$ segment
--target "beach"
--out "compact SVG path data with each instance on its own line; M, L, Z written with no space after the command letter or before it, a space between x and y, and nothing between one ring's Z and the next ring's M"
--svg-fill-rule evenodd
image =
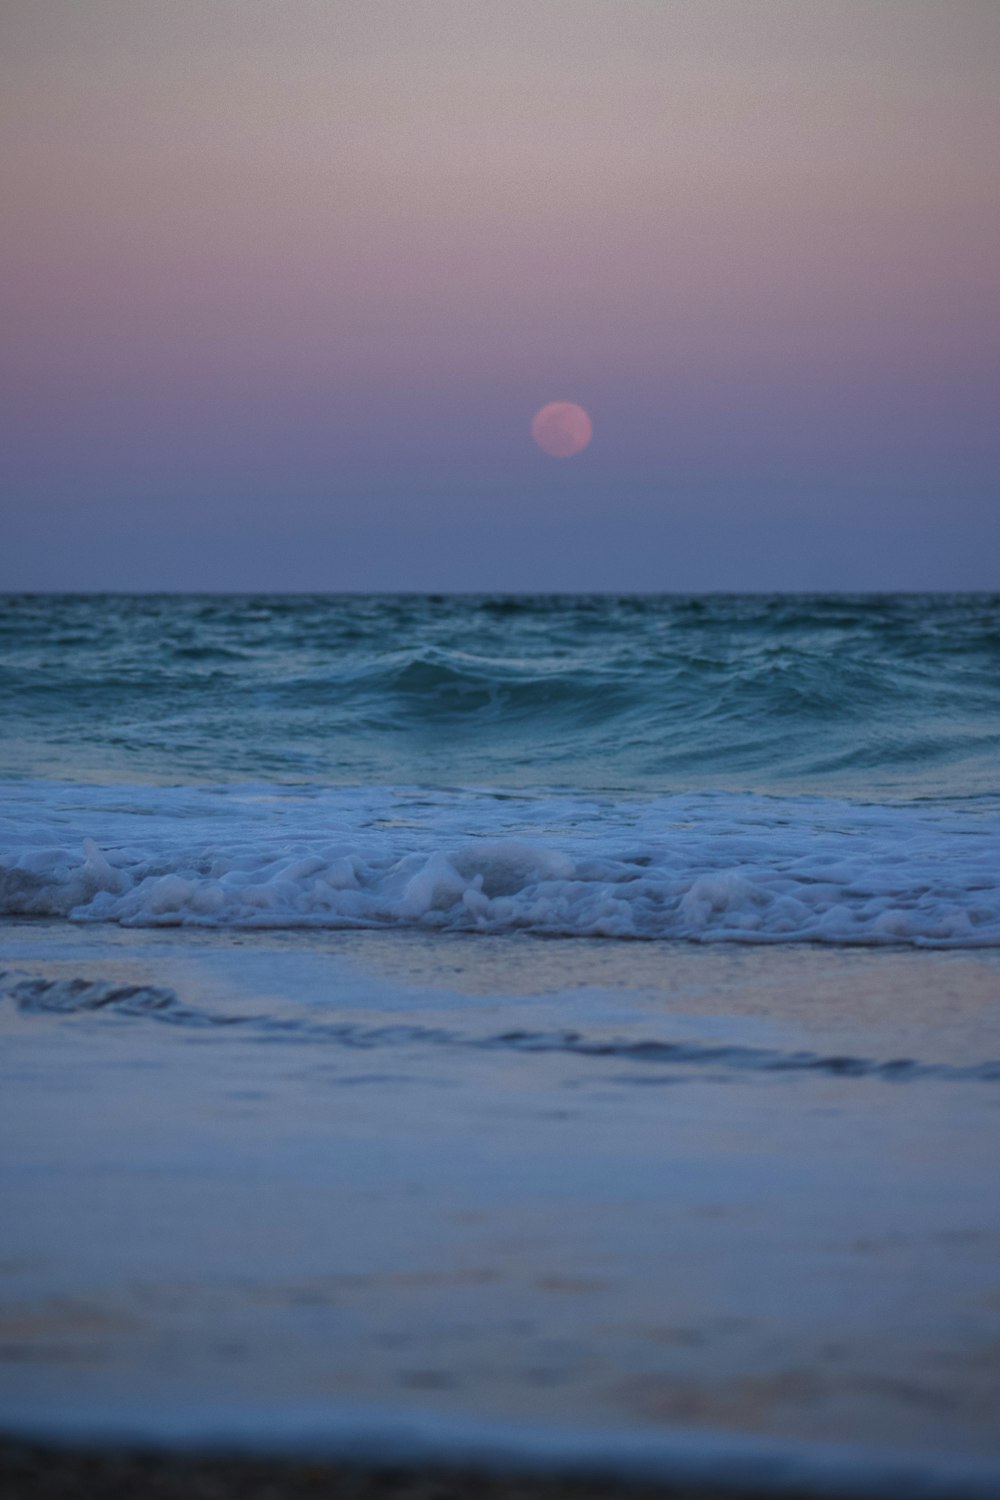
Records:
M590 1481L737 1494L992 1495L1000 1477L1000 1200L995 1169L1000 1099L1000 814L992 779L993 703L980 692L992 605L986 599L308 599L23 599L6 611L0 830L0 1427L25 1495L37 1484L104 1484L118 1461L155 1462L164 1492L194 1462L205 1485L277 1485L358 1483L453 1483ZM956 690L977 709L954 719Z
M338 1465L323 1461L180 1456L175 1453L57 1449L20 1444L0 1445L0 1488L12 1500L120 1500L137 1492L162 1500L187 1500L194 1495L205 1500L300 1500L475 1500L634 1500L657 1500L722 1500L741 1492L708 1490L701 1486L664 1486L611 1478L553 1478L428 1465L411 1469Z
M478 1450L539 1455L574 1432L579 1455L669 1473L700 1450L700 1483L729 1482L751 1460L775 1471L813 1451L818 1475L834 1449L879 1468L878 1454L997 1463L1000 1208L994 1190L999 1073L998 955L632 945L400 933L196 933L28 922L4 926L4 1238L3 1407L7 1431L161 1445L301 1446L331 1458L428 1444L432 1459Z

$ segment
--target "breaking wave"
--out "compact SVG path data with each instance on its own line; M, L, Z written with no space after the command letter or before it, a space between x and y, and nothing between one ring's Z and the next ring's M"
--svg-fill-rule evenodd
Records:
M634 798L426 791L412 788L328 789L245 788L90 789L41 785L8 787L10 814L0 829L0 914L152 926L389 928L715 942L988 947L1000 945L1000 811L996 804L881 806L822 799L723 794Z

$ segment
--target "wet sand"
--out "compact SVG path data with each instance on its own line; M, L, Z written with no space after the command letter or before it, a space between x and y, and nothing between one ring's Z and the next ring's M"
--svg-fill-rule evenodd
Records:
M176 932L11 922L1 932L8 988L0 1002L0 1190L8 1207L0 1247L0 1431L89 1443L119 1419L140 1446L197 1441L199 1430L260 1445L305 1411L318 1436L357 1410L370 1422L500 1423L541 1443L546 1433L609 1434L609 1453L660 1443L661 1475L677 1453L730 1451L725 1484L735 1485L741 1442L764 1444L777 1473L782 1451L855 1454L848 1477L799 1491L858 1493L866 1472L878 1490L878 1452L908 1457L908 1494L988 1493L946 1477L968 1461L1000 1466L1000 1204L995 1171L1000 1085L983 1066L1000 1057L1000 955L745 949L384 934ZM466 1484L437 1494L493 1494L481 1480L434 1477L426 1462L404 1455L392 1481L306 1465L198 1466L210 1494L259 1480L279 1495L306 1484ZM16 1484L23 1485L76 1482L96 1459L35 1454ZM142 1005L142 986L175 995L177 1010ZM161 1460L155 1484L170 1485L189 1461ZM718 1481L702 1466L701 1494Z
M379 1469L337 1466L314 1461L195 1457L146 1453L61 1450L0 1441L0 1494L7 1500L129 1500L141 1496L149 1500L632 1500L657 1500L720 1500L736 1492L625 1484L609 1479L549 1479L503 1476L473 1471Z

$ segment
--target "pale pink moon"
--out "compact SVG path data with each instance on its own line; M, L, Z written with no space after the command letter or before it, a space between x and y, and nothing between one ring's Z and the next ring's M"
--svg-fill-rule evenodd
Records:
M558 401L546 404L535 415L532 421L531 430L534 440L543 451L553 457L568 457L579 453L590 443L592 436L592 424L587 412L576 403Z

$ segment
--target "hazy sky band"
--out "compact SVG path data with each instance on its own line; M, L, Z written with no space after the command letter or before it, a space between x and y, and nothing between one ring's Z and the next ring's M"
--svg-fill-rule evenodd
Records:
M212 0L8 0L0 20L4 138L4 507L8 518L2 587L432 587L990 587L998 584L1000 141L1000 7L991 0L453 0ZM529 441L530 416L546 400L579 400L594 417L594 444L572 464L554 466Z

